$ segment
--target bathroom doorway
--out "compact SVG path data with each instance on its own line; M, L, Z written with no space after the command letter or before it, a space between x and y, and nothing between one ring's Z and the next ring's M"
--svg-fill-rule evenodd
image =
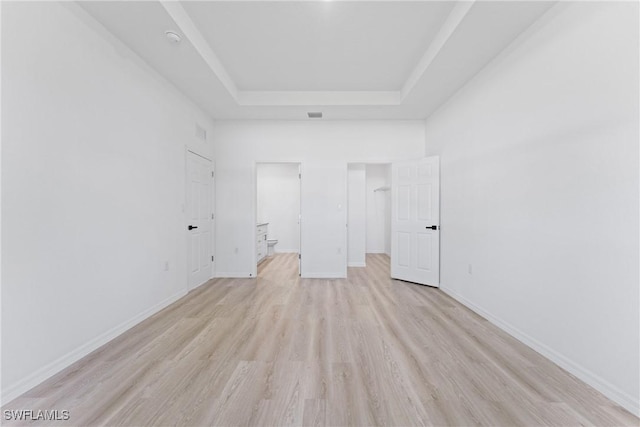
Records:
M256 163L256 261L256 265L273 260L280 255L287 254L297 257L297 266L298 276L301 273L301 163L273 162L275 163Z

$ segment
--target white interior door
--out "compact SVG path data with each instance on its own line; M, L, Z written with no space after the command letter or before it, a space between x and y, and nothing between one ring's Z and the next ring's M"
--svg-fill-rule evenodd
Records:
M213 261L212 252L212 223L213 219L212 202L213 172L212 163L213 162L189 151L187 151L187 222L186 226L188 239L187 251L188 281L189 289L193 289L202 284L211 278Z
M439 157L430 157L424 159L392 163L391 263L391 274L392 278L438 287L439 281Z

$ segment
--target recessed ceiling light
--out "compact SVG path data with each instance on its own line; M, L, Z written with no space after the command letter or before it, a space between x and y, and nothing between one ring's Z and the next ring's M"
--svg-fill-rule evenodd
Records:
M165 35L169 41L173 44L176 44L180 42L181 40L181 36L177 33L173 31L165 31Z
M311 118L321 118L323 117L323 113L321 112L308 112L308 117Z

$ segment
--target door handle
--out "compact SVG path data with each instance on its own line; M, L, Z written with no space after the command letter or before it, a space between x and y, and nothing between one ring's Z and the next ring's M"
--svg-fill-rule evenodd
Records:
M438 228L438 226L434 225L425 227L427 229L437 230Z
M199 227L190 225L188 226L188 230L196 229Z

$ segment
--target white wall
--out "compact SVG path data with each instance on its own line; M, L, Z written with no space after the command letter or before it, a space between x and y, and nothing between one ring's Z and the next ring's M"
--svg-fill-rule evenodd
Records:
M300 237L298 218L300 211L300 181L298 177L298 165L291 163L257 164L257 223L268 222L268 239L275 239L279 240L274 248L276 252L298 253L299 249Z
M194 139L196 120L211 132L209 120L74 4L47 2L2 2L2 394L5 401L30 388L186 292L185 238L183 206L185 201L185 145L210 157L210 148ZM167 260L170 270L163 270Z
M367 178L364 164L350 164L348 168L348 255L347 261L349 267L364 267L366 264L366 251L367 233L366 218L367 220L366 188Z
M424 156L424 121L216 121L213 134L216 169L217 228L216 247L217 275L247 277L255 275L255 251L254 246L255 226L255 183L254 168L255 162L302 162L302 275L308 277L343 277L346 273L346 215L347 163L383 162Z
M366 253L385 253L390 254L390 204L391 202L390 191L374 191L374 190L390 186L389 175L389 165L383 164L366 164Z
M426 122L427 154L441 155L442 288L628 408L638 413L639 389L639 212L638 3L573 2L559 4L515 45L498 58Z

